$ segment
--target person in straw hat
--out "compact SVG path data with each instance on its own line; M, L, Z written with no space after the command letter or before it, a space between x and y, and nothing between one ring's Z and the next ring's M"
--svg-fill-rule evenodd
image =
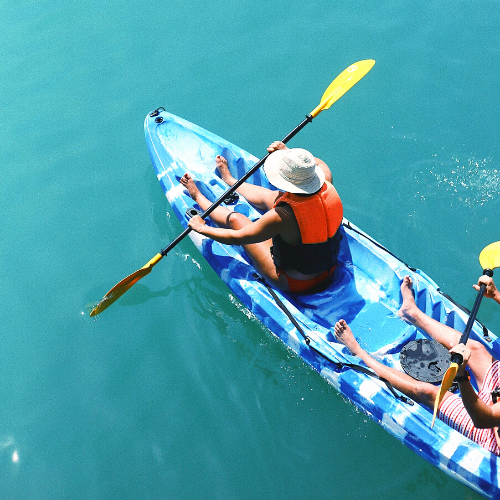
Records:
M271 286L281 290L295 292L309 292L325 285L335 269L342 236L338 230L342 222L343 208L339 195L331 183L332 177L328 166L305 149L295 148L290 150L283 142L275 141L268 147L269 155L263 167L269 182L280 191L244 183L236 190L258 209L265 211L261 218L253 221L244 215L221 206L217 207L209 216L218 227L208 226L200 216L193 216L188 223L191 229L224 244L242 245L257 270ZM189 174L185 173L180 182L188 191L193 200L205 211L213 204L202 194ZM231 187L236 181L230 172L225 157L216 156L216 165L223 180Z

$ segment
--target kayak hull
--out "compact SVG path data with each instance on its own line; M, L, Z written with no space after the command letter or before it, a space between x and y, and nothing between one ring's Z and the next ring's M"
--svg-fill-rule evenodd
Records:
M265 286L254 277L255 271L242 247L223 245L191 231L189 235L200 252L234 294L265 326L347 398L405 445L448 474L487 497L494 498L500 494L499 458L439 421L431 428L432 412L414 402L406 403L397 398L382 381L350 366L361 364L344 347L335 341L333 326L340 319L345 319L362 345L383 363L400 369L399 354L407 342L426 337L423 333L399 318L397 312L401 305L400 285L404 276L409 275L413 279L416 302L419 308L437 320L462 332L469 316L448 297L442 294L435 282L419 269L412 269L345 218L340 230L343 235L337 268L328 287L319 293L300 295L276 291L277 295L296 320L309 342L279 307ZM239 179L258 161L256 157L214 134L175 115L163 111L149 114L145 120L146 141L158 179L175 215L185 229L189 218L186 212L193 207L199 209L178 181L185 172L190 173L205 196L214 202L228 189L215 169L215 155L226 156L232 175ZM496 335L488 332L476 321L470 336L484 343L494 356L500 359L500 345ZM262 215L241 196L236 202L228 204L228 208L242 213L254 220ZM270 187L261 168L248 179L250 183Z

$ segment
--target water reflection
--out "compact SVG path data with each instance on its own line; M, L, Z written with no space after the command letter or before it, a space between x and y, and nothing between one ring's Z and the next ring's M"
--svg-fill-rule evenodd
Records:
M13 436L9 436L4 440L0 442L0 455L6 450L8 457L10 454L10 460L14 463L19 463L19 453L15 446L15 442Z

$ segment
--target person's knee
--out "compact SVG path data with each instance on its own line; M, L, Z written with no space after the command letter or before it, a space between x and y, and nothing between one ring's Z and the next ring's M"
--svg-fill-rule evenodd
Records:
M245 226L252 223L252 222L249 218L242 214L237 212L232 212L228 215L227 220L227 224L229 228L236 230L240 229Z
M471 352L471 357L469 361L469 365L471 370L475 371L475 376L479 373L476 372L478 369L485 372L487 368L492 363L494 359L483 344L477 341L468 339L467 346Z
M482 355L487 353L487 351L483 344L477 341L473 340L469 340L467 343L467 347L471 350L471 356L475 355L473 354L479 355L477 354Z

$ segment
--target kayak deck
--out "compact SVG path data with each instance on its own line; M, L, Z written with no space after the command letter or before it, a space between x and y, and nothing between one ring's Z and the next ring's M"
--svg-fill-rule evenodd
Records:
M430 430L431 411L417 404L407 404L396 398L380 380L355 370L345 368L346 363L359 364L359 360L351 356L346 348L334 340L333 325L340 319L345 319L362 346L383 363L401 369L399 358L401 350L409 341L426 337L423 333L400 318L397 313L402 303L400 285L405 275L412 277L417 306L431 317L462 332L467 321L467 314L440 292L438 287L423 271L412 269L345 218L340 230L343 234L338 265L330 283L323 291L311 294L276 293L310 339L313 347L309 346L290 320L276 304L266 287L254 278L255 271L242 247L223 245L193 232L189 236L205 258L237 297L261 322L348 398L396 437L427 460L471 487L488 496L499 494L498 458L439 421ZM225 140L183 119L164 111L157 117L147 115L145 122L146 139L158 179L182 227L187 227L187 210L192 207L199 209L179 181L184 172L190 173L201 191L209 200L216 201L228 188L215 169L215 155L224 155L232 175L239 179L257 162L257 158ZM489 332L489 341L485 341L483 327L476 322L470 337L482 341L498 359L500 348L498 338ZM229 209L242 213L254 220L262 215L241 196L236 202L227 205ZM247 180L251 183L270 187L261 168Z

